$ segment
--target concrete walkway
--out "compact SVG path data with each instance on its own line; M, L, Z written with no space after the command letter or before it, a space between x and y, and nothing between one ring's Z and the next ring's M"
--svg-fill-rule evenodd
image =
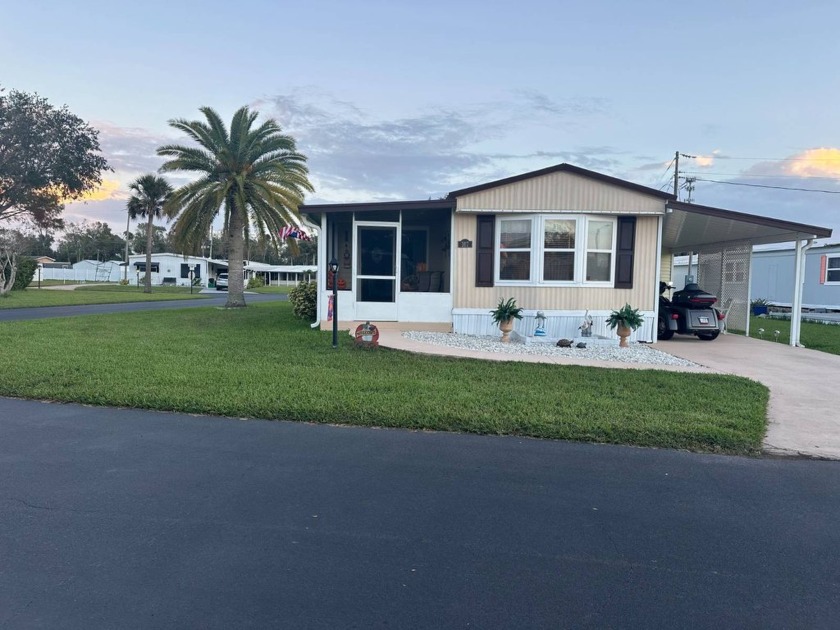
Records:
M397 330L380 330L380 345L413 352L500 361L544 362L558 364L631 369L654 369L689 372L726 373L746 377L762 383L770 389L770 400L768 412L768 431L764 441L764 450L771 454L840 459L840 390L835 378L840 372L840 356L734 335L723 335L713 342L703 342L693 337L681 336L655 345L656 349L691 361L701 366L697 368L648 364L637 364L573 359L561 356L553 357L483 352L451 348L407 340Z
M73 284L51 285L46 285L39 288L35 282L28 288L43 290L53 290L72 291L79 287L92 286L102 286L106 284L104 283ZM111 285L116 284L114 283L110 283Z

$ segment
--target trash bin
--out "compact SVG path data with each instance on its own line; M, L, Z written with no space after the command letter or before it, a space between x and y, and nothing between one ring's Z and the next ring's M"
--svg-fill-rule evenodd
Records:
M215 279L213 278L209 278L208 281L208 288L215 288Z

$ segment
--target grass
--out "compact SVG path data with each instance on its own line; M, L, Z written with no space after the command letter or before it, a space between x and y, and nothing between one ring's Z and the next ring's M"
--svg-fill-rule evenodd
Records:
M803 321L800 336L801 343L807 348L833 354L840 355L840 325ZM774 331L779 330L778 343L789 344L790 336L790 320L750 316L750 337L763 339L772 343L776 341ZM764 333L760 337L758 329L764 329Z
M757 454L764 434L768 391L758 383L733 376L521 363L502 363L419 355L385 349L366 351L353 348L350 337L343 333L339 350L331 349L331 333L311 330L307 324L292 317L289 303L261 303L239 310L204 308L5 323L0 328L0 345L4 350L4 374L0 382L0 395L229 416L529 436L743 454Z
M0 309L97 304L167 300L178 299L190 299L189 288L175 287L153 287L152 294L146 294L136 287L113 285L94 285L81 286L74 290L59 290L39 289L30 287L22 291L13 291L0 299ZM196 292L192 298L207 297Z
M252 289L246 289L247 291L251 291L256 293L267 294L288 294L295 286L265 286L261 287Z

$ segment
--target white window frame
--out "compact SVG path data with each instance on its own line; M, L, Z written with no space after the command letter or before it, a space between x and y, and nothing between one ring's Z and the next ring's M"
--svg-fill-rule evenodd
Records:
M825 271L824 284L831 285L840 285L840 281L835 281L829 280L829 271L840 271L840 255L826 255L826 266ZM837 261L837 266L832 266L832 260Z
M591 287L613 287L615 275L618 218L611 215L593 215L554 213L538 214L525 214L512 213L496 216L494 258L495 273L494 284L500 286ZM546 221L553 219L572 220L576 222L575 233L574 279L570 281L543 280L545 247L544 242L544 233ZM501 223L506 220L531 220L531 247L510 249L505 251L529 251L531 256L529 280L505 280L500 278L501 268ZM610 277L608 281L586 281L586 269L587 255L590 252L611 254ZM611 222L613 226L611 250L588 249L588 233L590 221ZM548 251L559 251L550 248Z
M581 271L582 277L582 284L586 286L595 286L610 287L614 286L615 269L616 261L617 227L617 218L608 216L585 216L585 229L582 245L583 250ZM608 280L590 281L586 281L586 266L589 253L610 253L610 274ZM610 247L610 249L589 248L589 225L594 221L610 223L612 227L611 233L612 237Z
M537 215L509 215L505 216L497 217L495 228L495 260L494 264L495 268L496 283L504 285L516 285L520 286L536 284L535 279L542 276L535 276L535 226L539 223ZM500 280L501 268L501 255L502 253L501 242L502 231L501 226L503 221L530 221L531 234L530 232L530 247L526 248L504 248L505 253L529 252L530 257L529 280Z

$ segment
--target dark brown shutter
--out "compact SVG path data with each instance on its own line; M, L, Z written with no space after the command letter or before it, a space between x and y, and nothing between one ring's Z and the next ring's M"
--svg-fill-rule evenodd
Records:
M494 286L494 248L495 240L494 235L495 219L495 215L477 215L477 222L476 251L476 280L475 285L478 287L490 287Z
M633 287L634 255L635 237L636 217L619 217L618 222L617 245L617 255L615 273L615 280L614 287L617 288L629 289Z

